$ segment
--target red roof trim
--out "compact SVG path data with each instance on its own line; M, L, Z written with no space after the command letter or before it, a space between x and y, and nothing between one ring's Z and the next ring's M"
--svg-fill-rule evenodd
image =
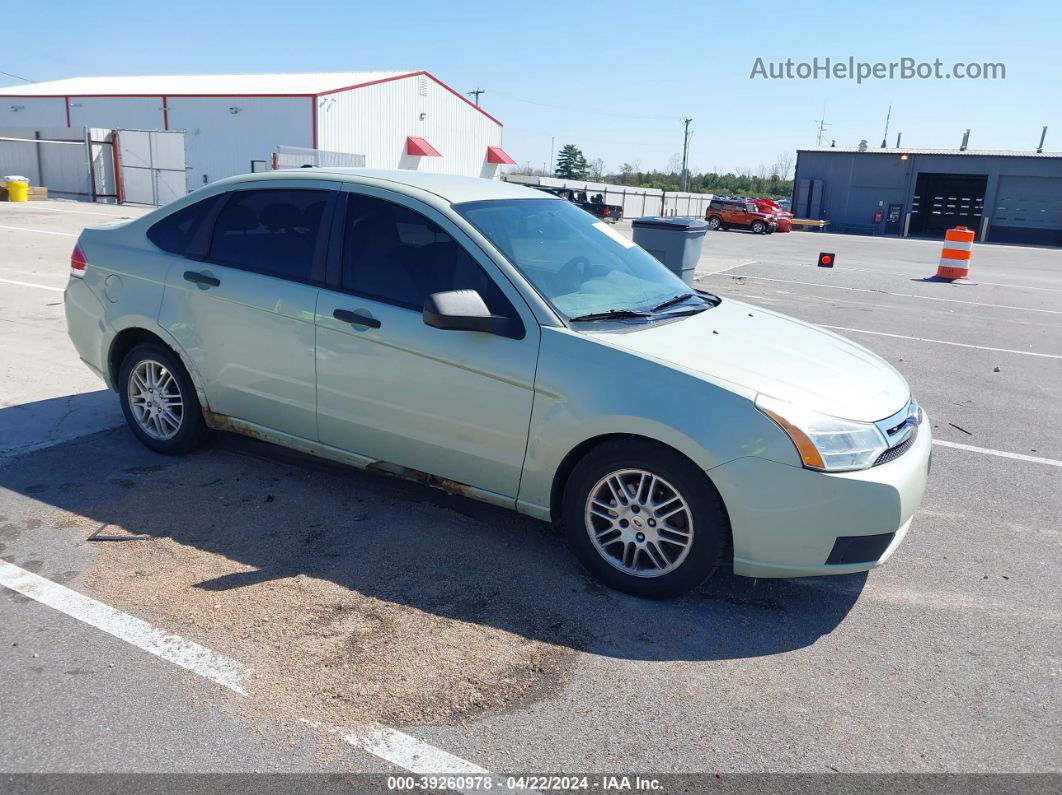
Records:
M440 152L433 147L428 141L421 137L413 136L408 136L406 140L406 154L413 156L442 156Z
M509 156L500 146L487 146L487 162L493 164L497 164L516 165L516 161Z
M319 92L316 96L321 96L370 86L392 81L421 76L425 76L447 90L467 104L487 117L500 126L504 126L500 120L488 113L464 96L425 70L421 70L409 73L367 82Z
M7 99L33 98L38 99L53 99L62 100L64 96L68 99L79 98L160 98L164 95L156 94L113 94L51 95L6 95L0 94L0 98ZM166 94L165 96L171 98L239 98L293 98L318 96L311 93L287 94L273 94L228 93L224 94Z
M181 94L172 93L165 95L170 98L234 98L238 97L263 98L319 97L340 92L362 88L387 82L424 75L500 126L504 126L502 122L478 106L466 97L425 70L413 72L314 93L195 93ZM68 98L144 98L161 97L161 94L94 94L68 95ZM62 99L62 95L6 95L0 94L0 98L21 98Z
M318 92L316 96L321 96L370 86L421 75L426 73L422 71L418 71L379 79L362 83L350 85Z
M425 71L422 73L442 87L449 91L468 105L481 113L493 121L500 126L504 126L502 122L498 119L485 111L466 97L441 81L429 73Z

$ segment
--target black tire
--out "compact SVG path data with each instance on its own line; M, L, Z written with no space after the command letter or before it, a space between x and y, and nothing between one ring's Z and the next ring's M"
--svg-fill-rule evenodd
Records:
M160 344L146 343L135 346L126 354L119 369L118 390L123 414L132 432L143 445L159 453L170 455L180 455L190 452L203 444L207 437L208 432L193 382L179 358L172 350ZM136 366L145 361L154 361L164 366L173 376L179 390L182 405L179 427L170 438L155 438L145 431L135 418L130 403L130 380Z
M765 223L761 220L757 220L752 223L751 227L751 231L756 234L764 234L767 228Z
M562 526L572 550L587 570L608 586L639 597L655 599L671 598L686 593L714 574L730 549L731 533L728 514L720 496L706 474L684 456L664 445L646 440L616 440L606 442L590 451L575 467L568 478L562 502ZM676 490L686 502L692 515L692 540L685 558L672 570L656 576L639 576L627 573L608 561L592 540L585 512L593 489L605 476L623 469L643 470L661 478Z
M708 226L710 230L717 231L722 231L726 229L721 219L717 216L710 216L707 220Z

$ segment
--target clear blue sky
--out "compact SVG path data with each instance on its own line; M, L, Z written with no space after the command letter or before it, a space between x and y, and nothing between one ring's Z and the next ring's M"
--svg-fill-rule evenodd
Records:
M774 162L780 152L815 144L815 128L824 106L829 138L841 146L881 142L886 111L892 103L889 143L902 130L904 145L955 147L966 128L972 128L971 148L1035 148L1043 124L1049 125L1047 149L1062 149L1062 3L1027 0L1020 3L974 2L631 2L608 0L527 3L402 0L388 2L236 0L126 1L3 0L0 70L41 81L82 75L427 69L460 92L483 87L482 105L505 123L505 147L517 160L539 166L549 157L550 141L578 144L589 158L602 157L611 170L624 161L662 168L681 147L681 117L694 117L690 162L694 170L752 168ZM925 61L1005 62L1006 80L875 80L863 83L834 80L749 80L754 61L808 61L814 57L889 62L906 56ZM0 74L0 86L18 83Z

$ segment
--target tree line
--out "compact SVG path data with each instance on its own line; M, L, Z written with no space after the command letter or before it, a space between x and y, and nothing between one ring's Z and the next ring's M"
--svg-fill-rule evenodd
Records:
M589 160L575 144L567 144L559 150L555 167L551 173L528 167L517 169L516 173L607 183L631 187L640 187L674 191L681 190L681 158L677 154L672 156L666 169L641 170L639 162L623 163L617 172L609 172L600 158ZM756 168L724 173L715 171L699 172L690 168L688 191L720 194L787 198L791 196L793 188L792 174L795 158L792 152L782 152L771 165L764 164Z

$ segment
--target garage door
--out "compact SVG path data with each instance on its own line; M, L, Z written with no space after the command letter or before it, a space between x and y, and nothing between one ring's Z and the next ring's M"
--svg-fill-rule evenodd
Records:
M987 182L987 175L958 175L938 173L919 173L916 182L916 190L912 200L910 231L911 236L925 236L943 239L946 230L963 225L980 233L983 210L983 203Z
M1062 178L1026 176L1001 176L997 197L988 234L989 242L1026 243L1048 245L1062 245Z

